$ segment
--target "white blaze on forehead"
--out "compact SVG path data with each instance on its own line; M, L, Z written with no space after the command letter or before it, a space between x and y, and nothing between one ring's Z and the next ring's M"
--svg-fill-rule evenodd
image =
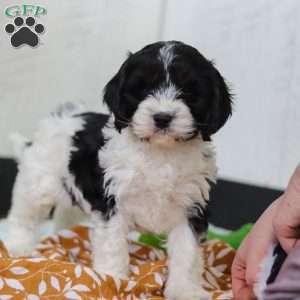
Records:
M174 58L174 50L173 52L174 44L172 43L166 43L166 45L165 45L160 49L159 54L159 58L163 61L165 68L166 70L168 66L171 63Z
M160 49L159 54L159 59L163 62L164 68L166 72L167 76L167 83L169 80L169 76L168 67L172 62L175 56L174 51L174 43L167 43Z

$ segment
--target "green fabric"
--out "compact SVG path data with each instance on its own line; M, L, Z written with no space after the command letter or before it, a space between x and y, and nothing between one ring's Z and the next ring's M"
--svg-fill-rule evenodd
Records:
M209 230L208 233L208 239L218 239L223 241L227 243L233 247L235 249L237 249L243 240L249 232L251 229L253 225L251 224L246 224L239 228L238 230L223 234L217 233L213 231Z
M157 235L149 233L144 233L143 235L142 233L138 239L138 240L140 243L151 246L157 248L162 249L166 249L166 248L165 244L167 239L166 235L163 234Z
M242 241L249 232L251 229L253 225L251 224L246 224L239 228L238 230L227 233L220 233L213 230L213 229L208 231L208 239L218 239L223 241L227 243L236 249L238 248ZM138 242L142 243L143 244L151 246L156 248L165 250L166 248L165 244L167 239L166 235L163 234L157 235L149 233L143 233L145 234L141 234L138 238Z

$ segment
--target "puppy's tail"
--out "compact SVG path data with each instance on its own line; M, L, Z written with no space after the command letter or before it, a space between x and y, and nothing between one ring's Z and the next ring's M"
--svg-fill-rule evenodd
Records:
M27 138L16 132L10 135L9 138L12 143L14 157L17 161L18 162L20 161L26 148L30 147L32 144L32 142Z
M72 102L67 102L60 104L56 109L56 110L51 113L52 116L59 117L68 117L83 113L87 111L85 104L81 102L76 103Z

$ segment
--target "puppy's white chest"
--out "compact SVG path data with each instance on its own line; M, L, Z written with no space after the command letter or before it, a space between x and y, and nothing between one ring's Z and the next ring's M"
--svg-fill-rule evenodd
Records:
M209 186L206 179L214 181L216 173L214 154L210 147L201 141L193 141L189 143L180 143L172 149L159 148L139 141L134 141L123 134L117 139L113 137L99 154L100 163L105 169L105 181L109 183L107 192L115 197L120 212L127 218L129 223L153 232L168 232L186 217L186 208L190 206L195 202L201 202L204 206L208 196Z
M168 163L157 165L155 163L151 166L145 162L144 167L140 166L134 170L131 182L129 184L126 190L120 198L120 207L132 224L143 228L149 231L158 232L167 232L184 218L184 208L180 201L180 196L177 192L181 185L178 174L178 170Z

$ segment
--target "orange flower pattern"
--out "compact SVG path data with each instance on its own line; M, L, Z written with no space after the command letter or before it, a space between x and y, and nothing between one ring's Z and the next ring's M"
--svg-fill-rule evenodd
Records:
M127 300L142 299L159 300L164 299L163 294L164 287L167 277L166 255L164 251L156 249L130 241L129 245L130 259L130 274L127 280L116 280L105 274L97 274L91 267L91 248L89 236L89 227L78 226L71 229L62 231L58 234L48 237L38 245L32 257L16 258L10 258L3 243L0 243L0 300L8 299L49 300L65 299L84 300L102 299L113 300ZM206 266L204 274L204 288L210 292L211 300L232 299L230 272L230 268L234 255L234 250L224 243L219 241L208 241L203 245Z

